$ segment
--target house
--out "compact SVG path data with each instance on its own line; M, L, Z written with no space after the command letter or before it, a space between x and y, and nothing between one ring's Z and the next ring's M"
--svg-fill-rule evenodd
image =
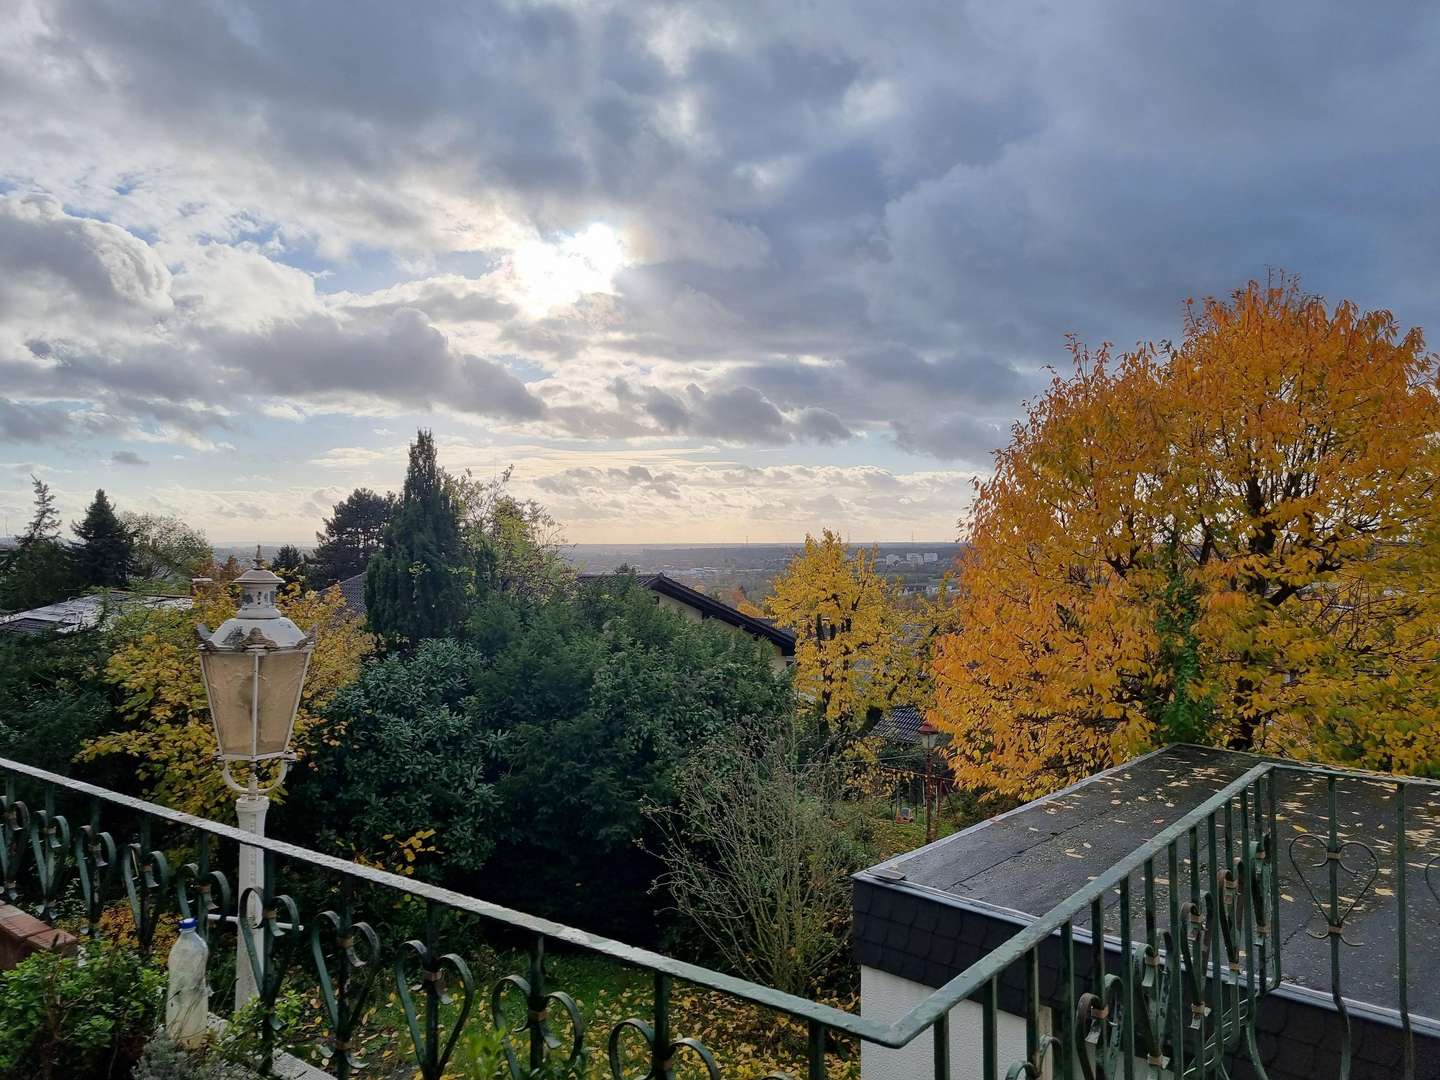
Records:
M52 604L0 617L0 632L37 634L46 633L70 633L93 628L116 615L142 609L189 609L193 602L190 596L141 594L115 590L109 590L79 596Z
M677 612L689 621L717 620L766 643L773 651L773 665L780 671L794 663L796 639L793 633L776 626L768 620L747 615L733 607L660 573L635 575L636 583L654 593L659 606ZM614 574L580 575L580 582L595 582L619 576Z
M911 745L918 745L920 728L924 721L924 716L920 709L912 704L896 705L888 710L871 731L871 735L880 737L890 742Z
M1400 1012L1398 897L1395 878L1396 780L1376 774L1347 774L1344 781L1292 764L1279 777L1274 918L1279 937L1279 985L1260 1000L1255 1016L1256 1043L1270 1080L1326 1080L1338 1076L1343 1022L1331 997L1332 957L1325 836L1330 822L1328 785L1335 784L1342 853L1337 865L1343 936L1338 956L1353 1045L1351 1080L1405 1076L1405 1019L1413 1032L1416 1078L1440 1078L1440 896L1432 891L1440 880L1440 786L1407 780L1407 837L1408 1013ZM1230 751L1182 745L1157 751L862 872L854 880L854 950L862 981L862 1013L889 1023L1074 894L1266 759ZM997 1037L1002 1062L1025 1057L1025 975L1010 964L999 976ZM932 1049L927 1039L897 1050L865 1043L862 1053L862 1080L888 1080L928 1075ZM950 1012L952 1076L977 1076L981 1005L969 999ZM1061 939L1053 933L1037 949L1041 1000L1053 1004L1061 992ZM1091 987L1093 943L1085 910L1074 921L1075 980L1081 993ZM1121 971L1117 892L1106 890L1104 947L1106 972ZM1169 869L1163 854L1156 858L1159 923L1168 928ZM1255 1075L1242 1051L1231 1051L1231 1076ZM1145 942L1142 912L1132 906L1132 942ZM1055 1011L1048 1004L1039 1011L1053 1034ZM1131 874L1131 896L1142 897L1141 874ZM1176 892L1188 894L1183 862ZM1154 1076L1141 1056L1134 1074Z
M359 619L364 620L368 614L368 610L365 599L365 584L366 574L363 572L337 582L335 587L339 589L345 606L349 613Z

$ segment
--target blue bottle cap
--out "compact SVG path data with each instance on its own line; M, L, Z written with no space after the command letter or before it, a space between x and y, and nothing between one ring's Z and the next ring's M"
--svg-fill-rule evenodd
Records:
M196 920L192 917L189 917L180 919L179 928L181 931L190 930L194 930L196 927Z

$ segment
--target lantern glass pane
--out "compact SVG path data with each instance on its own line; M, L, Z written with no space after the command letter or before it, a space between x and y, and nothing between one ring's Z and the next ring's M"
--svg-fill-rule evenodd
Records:
M252 655L242 652L211 651L200 654L208 685L211 710L216 728L221 753L227 757L247 757L251 756L252 706L254 660Z
M304 650L271 652L260 656L260 690L259 733L257 743L257 756L276 755L285 752L289 738L309 654Z

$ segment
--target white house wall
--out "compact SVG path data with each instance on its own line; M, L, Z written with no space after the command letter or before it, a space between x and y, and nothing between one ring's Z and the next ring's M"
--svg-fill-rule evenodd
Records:
M862 1015L886 1023L900 1019L932 993L932 988L868 966L861 966L861 991ZM934 1039L927 1031L903 1048L892 1049L867 1043L862 1044L861 1080L922 1080L933 1076ZM955 1080L982 1080L982 1028L983 1010L979 1004L967 1001L955 1006L950 1015L950 1045L951 1077ZM1012 1063L1024 1059L1026 1051L1026 1026L1023 1018L1001 1011L997 1017L999 1075L1004 1076Z

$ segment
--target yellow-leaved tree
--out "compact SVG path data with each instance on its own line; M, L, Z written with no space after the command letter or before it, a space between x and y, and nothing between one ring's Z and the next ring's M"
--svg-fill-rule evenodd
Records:
M1363 313L1347 302L1331 308L1284 277L1190 307L1178 346L1147 346L1118 358L1072 345L1076 368L1032 406L977 495L955 611L958 628L937 646L935 719L953 733L958 778L1022 797L1044 793L1152 745L1188 740L1434 776L1440 769L1440 516L1435 502L1440 414L1435 362L1416 329L1402 334L1388 311Z
M934 631L931 608L922 600L906 606L897 583L878 572L874 549L850 549L836 533L825 529L819 539L807 534L803 548L774 582L764 610L780 626L796 633L795 688L802 699L812 702L824 735L843 739L864 733L883 710L895 704L921 703L918 696L924 692L925 651Z
M117 754L134 759L138 776L151 799L180 810L208 817L225 816L235 796L227 791L214 758L216 746L199 665L195 629L197 622L216 627L235 613L235 600L222 585L201 591L192 610L151 610L127 615L112 629L114 644L105 678L125 696L119 710L120 728L90 741L80 753L81 761ZM320 722L319 713L331 696L358 676L362 660L373 651L373 640L359 619L348 613L338 590L302 592L291 587L282 594L279 609L303 630L316 632L316 643L303 690L292 744L302 765L308 749L340 735Z

